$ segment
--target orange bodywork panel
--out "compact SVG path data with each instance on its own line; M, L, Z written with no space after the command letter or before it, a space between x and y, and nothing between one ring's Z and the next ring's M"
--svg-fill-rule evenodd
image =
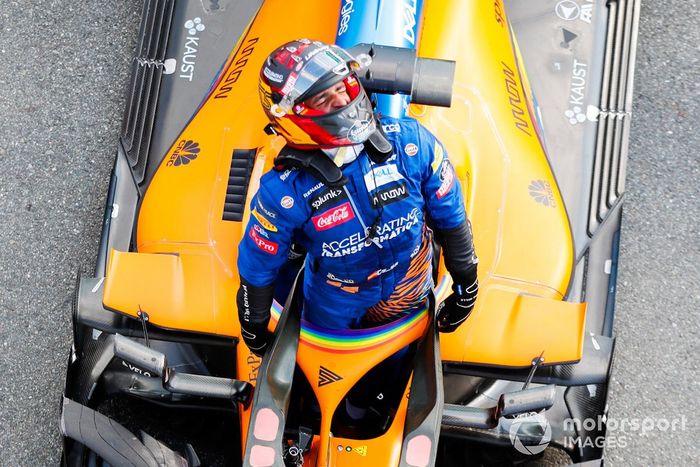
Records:
M564 303L573 264L573 245L566 211L545 153L522 64L517 55L501 0L493 2L448 0L425 2L418 55L457 61L451 108L412 106L409 111L443 142L460 180L473 230L479 265L480 295L471 318L455 333L441 335L441 353L444 360L508 366L525 366L544 349L547 363L577 361L580 357L585 305ZM246 203L257 190L260 176L268 169L284 141L262 133L267 121L259 102L257 87L259 70L265 57L283 42L303 36L333 42L341 3L318 0L299 2L292 9L282 0L267 0L230 56L212 90L169 151L147 189L139 211L135 253L112 252L105 283L104 306L136 317L139 309L146 311L152 324L168 328L238 337L240 332L235 306L237 248L248 220L248 208L241 223L222 220L233 149L257 150ZM173 166L175 158L194 143L200 152L188 165ZM242 351L238 359L242 374L253 374L257 363ZM448 293L450 280L442 264L437 297L443 300Z
M312 385L321 409L321 418L319 456L316 462L318 466L326 465L331 456L336 462L330 465L349 465L353 460L351 456L340 456L335 447L331 443L347 446L348 442L341 442L337 439L332 439L331 430L331 421L336 408L350 390L367 371L425 334L428 321L427 312L423 312L411 319L406 319L381 328L387 330L387 334L380 334L378 339L366 339L355 344L348 344L349 349L336 344L323 333L317 334L302 329L297 358L298 364ZM405 413L407 397L405 393L398 411L389 429L381 436L371 440L353 441L352 443L372 450L372 458L376 465L398 465L401 445L393 441L403 437ZM320 380L323 376L322 368L334 378L323 385ZM354 333L360 335L365 331L360 330Z
M231 329L237 319L236 309L230 308L228 313L215 313L214 311L230 304L234 292L233 287L215 287L215 284L227 284L227 278L221 271L212 255L207 252L201 253L161 254L131 253L112 251L106 275L111 279L105 283L103 302L109 309L142 311L148 313L149 317L155 312L159 319L159 326L172 329L180 329L183 322L192 323L198 331L214 334L220 334L220 329Z
M480 293L472 317L454 333L441 335L441 354L444 360L510 366L529 366L531 359L545 350L548 363L580 360L585 305L562 303L568 287L574 260L572 237L565 207L545 152L522 63L519 59L501 0L493 2L448 0L426 2L419 55L456 60L456 69L451 108L411 106L411 114L437 135L445 146L462 184L468 215L472 223L476 252L479 258ZM531 315L535 308L529 303L536 297L542 298L532 326L517 325L526 309ZM449 276L441 265L442 280L437 299L444 299L448 294ZM530 354L530 348L506 344L531 340L540 339L531 346L537 352ZM568 319L564 310L581 310L574 319ZM572 340L552 339L552 335L570 335ZM505 298L502 287L509 288L511 298ZM517 295L529 296L516 302ZM506 333L493 338L493 332Z
M455 333L456 340L463 342L461 356L458 361L487 365L518 367L530 367L533 359L543 354L544 363L563 363L580 361L583 349L583 331L585 323L586 303L571 303L519 293L515 290L493 286L482 292L480 297L481 307L468 318L469 325L462 326Z
M231 336L240 335L234 296L239 285L236 270L237 248L250 215L247 208L241 223L222 220L233 149L258 149L248 189L247 202L257 190L260 176L272 166L272 161L283 144L283 140L265 135L263 128L269 123L261 107L258 95L258 79L263 60L282 43L305 36L333 43L339 13L338 4L321 0L310 0L291 8L282 0L267 0L229 57L211 91L189 123L171 147L149 185L142 202L138 216L136 243L137 252L121 256L108 269L105 287L110 292L103 297L104 306L136 317L139 307L148 312L151 323L162 327ZM146 253L162 253L183 255L181 261L166 266L159 261L131 257ZM142 287L139 294L128 292L137 279L159 274L159 289ZM194 144L199 151L195 159L184 165L174 166L175 159ZM187 281L186 291L175 291L177 283L167 284L167 278ZM187 306L211 306L207 312L200 312ZM175 304L178 298L186 298L188 303ZM170 291L173 296L166 296L160 291ZM202 317L204 313L211 319L207 323ZM136 272L135 263L144 268ZM190 254L200 259L185 259ZM304 24L303 34L298 28ZM208 261L209 267L201 266Z

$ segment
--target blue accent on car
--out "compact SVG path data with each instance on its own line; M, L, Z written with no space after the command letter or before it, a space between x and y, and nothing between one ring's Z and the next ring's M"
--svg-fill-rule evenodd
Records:
M336 38L336 43L343 48L348 48L360 43L372 43L391 46L416 49L419 39L419 25L421 21L423 8L423 0L403 0L399 1L377 0L341 0L341 8ZM407 115L408 103L408 97L399 95L377 95L377 111L384 115L401 118Z

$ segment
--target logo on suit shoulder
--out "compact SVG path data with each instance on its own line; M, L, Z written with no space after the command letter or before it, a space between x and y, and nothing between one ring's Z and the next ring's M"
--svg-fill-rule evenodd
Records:
M337 207L329 210L317 216L312 217L315 229L318 231L326 230L342 224L356 218L349 202L347 202Z
M440 199L444 197L449 192L453 185L455 176L454 171L451 165L448 160L443 162L441 171L439 177L442 182L440 186L436 192L436 196Z
M413 156L417 154L418 150L418 148L416 144L412 143L408 143L404 148L405 153L409 156Z
M254 209L250 212L253 216L259 223L263 228L267 230L272 232L276 232L278 231L277 227L260 214L256 209Z
M436 140L434 150L434 159L431 164L432 172L435 173L441 164L444 158L444 151L441 145Z
M286 209L290 209L294 204L294 199L290 196L284 196L281 200L280 205Z
M259 198L258 197L256 205L258 209L266 216L271 219L275 219L278 215L274 212L273 212L267 208L263 205Z
M259 249L269 254L276 255L278 250L278 244L274 242L265 239L261 237L255 229L251 228L249 234L251 238Z
M269 235L265 229L259 225L257 224L253 224L253 228L257 233L259 235L267 239L269 239Z

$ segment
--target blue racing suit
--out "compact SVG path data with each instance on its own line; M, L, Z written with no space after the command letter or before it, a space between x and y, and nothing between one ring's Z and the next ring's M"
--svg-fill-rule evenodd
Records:
M364 326L363 317L374 308L372 321L380 324L422 305L432 284L431 263L432 254L431 233L426 227L426 214L434 229L449 230L466 223L466 215L459 181L441 143L424 127L414 119L381 118L381 125L395 152L383 163L373 163L364 149L352 162L340 167L348 182L340 188L328 187L306 171L297 169L272 170L262 176L259 190L250 203L251 217L239 247L238 270L243 280L256 288L273 285L280 268L287 260L287 254L292 243L301 245L307 252L304 279L304 318L319 326L338 329Z

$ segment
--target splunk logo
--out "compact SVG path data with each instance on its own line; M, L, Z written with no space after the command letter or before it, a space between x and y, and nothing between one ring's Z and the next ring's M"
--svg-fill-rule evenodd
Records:
M174 166L187 165L193 160L197 158L201 149L198 143L191 140L182 140L171 155L166 165L167 167Z
M193 18L195 19L187 20L184 24L184 28L187 30L188 36L186 37L179 77L187 80L191 82L193 78L199 45L199 39L201 38L196 35L206 29L200 17Z

